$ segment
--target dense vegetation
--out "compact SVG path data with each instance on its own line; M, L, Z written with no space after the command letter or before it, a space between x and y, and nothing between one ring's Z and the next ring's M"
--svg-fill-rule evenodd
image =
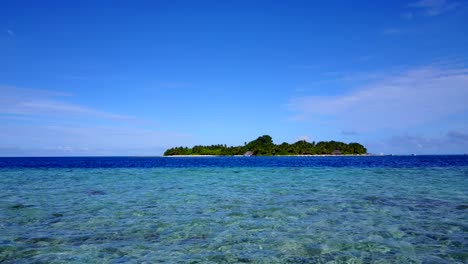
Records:
M193 148L181 147L177 147L166 150L164 156L181 155L243 155L249 151L253 155L267 156L280 155L312 155L335 154L355 155L356 154L366 154L367 152L366 148L362 145L358 143L351 143L347 144L342 142L334 141L325 141L316 143L314 142L310 143L304 140L298 141L293 144L283 143L279 145L275 145L271 137L267 135L264 135L242 146L210 145L212 146L194 146Z

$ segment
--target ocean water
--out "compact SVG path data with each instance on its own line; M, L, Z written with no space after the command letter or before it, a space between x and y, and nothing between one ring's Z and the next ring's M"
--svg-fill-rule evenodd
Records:
M382 157L247 157L177 158L0 158L0 263L468 263L468 156L386 156Z

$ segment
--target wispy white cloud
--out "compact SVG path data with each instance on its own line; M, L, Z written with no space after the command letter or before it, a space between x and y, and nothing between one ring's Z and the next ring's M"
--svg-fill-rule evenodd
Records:
M8 29L5 31L9 36L14 36L14 32L12 30Z
M134 117L100 110L68 102L63 98L73 96L67 93L44 90L27 89L5 86L0 86L0 114L9 115L32 116L76 117L81 117L114 120L112 121L135 122L145 122L144 120Z
M290 119L294 120L318 120L326 118L345 129L351 129L355 131L406 128L439 120L446 118L454 114L468 112L468 69L464 67L439 67L432 65L430 66L410 69L393 76L386 77L359 88L350 93L336 96L310 96L296 97L289 100L288 105L289 109L295 113Z
M321 76L320 80L308 82L300 85L296 87L295 91L297 92L304 93L310 90L320 88L329 85L344 85L347 87L354 86L372 81L378 80L386 76L387 73L376 71L361 72L355 71L330 71L328 72L324 72L319 75ZM396 70L390 70L392 72Z
M433 17L448 13L455 10L461 6L461 2L454 0L417 0L410 3L406 5L405 9L400 17L405 20L411 20L418 17ZM410 33L416 29L409 30L406 24L406 26L393 27L385 28L381 33L388 36L406 34Z
M459 4L459 3L454 1L444 0L420 0L409 4L408 7L414 10L414 12L420 13L424 15L431 16L437 16L448 12L453 10L460 5ZM411 18L413 15L413 13L411 13Z

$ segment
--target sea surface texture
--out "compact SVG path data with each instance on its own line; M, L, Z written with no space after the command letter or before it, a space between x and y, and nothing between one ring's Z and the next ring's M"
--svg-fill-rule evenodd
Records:
M464 263L468 263L468 156L385 156L381 157L221 157L199 158L0 158L0 263L6 263Z

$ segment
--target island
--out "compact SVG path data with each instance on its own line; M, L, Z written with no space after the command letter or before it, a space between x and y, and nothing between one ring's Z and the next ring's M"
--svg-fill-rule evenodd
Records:
M224 144L212 145L208 146L196 145L191 148L185 147L177 147L168 149L164 152L164 156L234 156L238 155L249 156L272 156L305 155L363 155L367 153L367 149L362 145L358 143L351 143L347 144L342 142L336 141L307 142L306 140L301 140L291 144L285 142L279 145L274 144L271 136L267 135L263 135L254 140L244 144L244 146L228 146Z

